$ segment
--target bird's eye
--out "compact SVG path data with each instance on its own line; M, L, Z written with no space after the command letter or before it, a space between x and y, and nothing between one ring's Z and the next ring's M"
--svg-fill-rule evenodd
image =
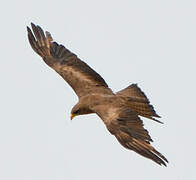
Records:
M79 110L76 110L74 113L74 114L78 114L79 112Z

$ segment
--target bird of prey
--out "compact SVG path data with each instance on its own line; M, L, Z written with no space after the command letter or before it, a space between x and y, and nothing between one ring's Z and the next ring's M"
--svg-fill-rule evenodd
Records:
M40 26L31 23L32 32L28 26L27 29L29 42L34 51L42 57L45 63L57 72L74 90L78 97L78 103L72 108L71 115L71 119L76 116L85 114L96 113L103 121L110 133L115 136L122 146L128 149L132 150L141 155L152 160L160 165L165 165L169 162L164 156L153 147L151 145L152 140L148 132L144 127L143 121L139 118L142 116L158 122L155 118L159 118L153 107L146 96L136 84L133 84L122 90L116 93L111 90L103 78L89 66L65 47L53 41L51 34L47 31L44 33Z

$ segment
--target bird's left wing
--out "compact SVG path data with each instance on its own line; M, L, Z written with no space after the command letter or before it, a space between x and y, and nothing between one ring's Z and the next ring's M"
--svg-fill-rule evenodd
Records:
M148 132L143 126L144 126L142 121L136 113L130 109L125 107L114 107L110 106L106 107L101 107L101 106L94 109L98 115L102 118L107 127L107 128L117 139L120 143L122 145L126 148L132 150L145 157L148 158L161 165L165 165L166 166L167 159L153 147L151 146L150 142L152 142L152 140Z
M77 56L62 45L60 45L53 41L53 40L49 32L44 33L41 27L37 26L32 23L31 22L31 26L33 31L33 33L29 27L27 27L28 34L28 38L31 46L35 52L41 56L45 62L47 64L63 77L67 82L73 89L75 91L79 98L83 96L88 95L93 92L94 93L99 93L110 94L111 92L103 78L96 72L84 62L80 60Z

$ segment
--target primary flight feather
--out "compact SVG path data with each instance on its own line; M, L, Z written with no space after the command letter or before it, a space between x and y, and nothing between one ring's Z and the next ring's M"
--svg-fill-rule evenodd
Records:
M78 103L72 108L71 115L71 119L76 116L86 114L95 113L102 119L110 133L115 136L120 143L122 145L126 148L132 150L145 157L148 158L161 165L166 165L167 159L153 147L151 145L152 140L147 130L143 126L143 122L140 118L139 115L153 120L159 122L161 122L154 118L160 118L156 113L153 107L146 96L136 84L133 84L122 90L114 94L102 77L84 62L78 58L75 54L71 52L65 47L53 41L52 37L48 31L44 33L42 28L31 23L32 31L28 26L27 29L29 42L34 51L42 57L45 63L53 69L73 88L79 99Z

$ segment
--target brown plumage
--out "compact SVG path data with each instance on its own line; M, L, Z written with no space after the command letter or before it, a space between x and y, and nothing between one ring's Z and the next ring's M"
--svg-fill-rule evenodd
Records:
M114 135L120 143L122 145L126 148L132 150L145 157L148 158L161 165L166 165L167 159L153 147L151 145L152 140L147 130L143 126L143 122L138 115L160 122L154 118L160 118L156 113L153 107L146 96L136 84L133 84L122 90L114 94L102 77L91 68L84 62L62 45L60 45L54 42L49 32L44 33L40 27L31 23L32 31L28 26L27 28L29 41L33 50L43 58L44 62L57 72L73 89L77 95L79 99L78 103L72 108L71 114L71 118L78 115L95 113L102 119L110 133Z

